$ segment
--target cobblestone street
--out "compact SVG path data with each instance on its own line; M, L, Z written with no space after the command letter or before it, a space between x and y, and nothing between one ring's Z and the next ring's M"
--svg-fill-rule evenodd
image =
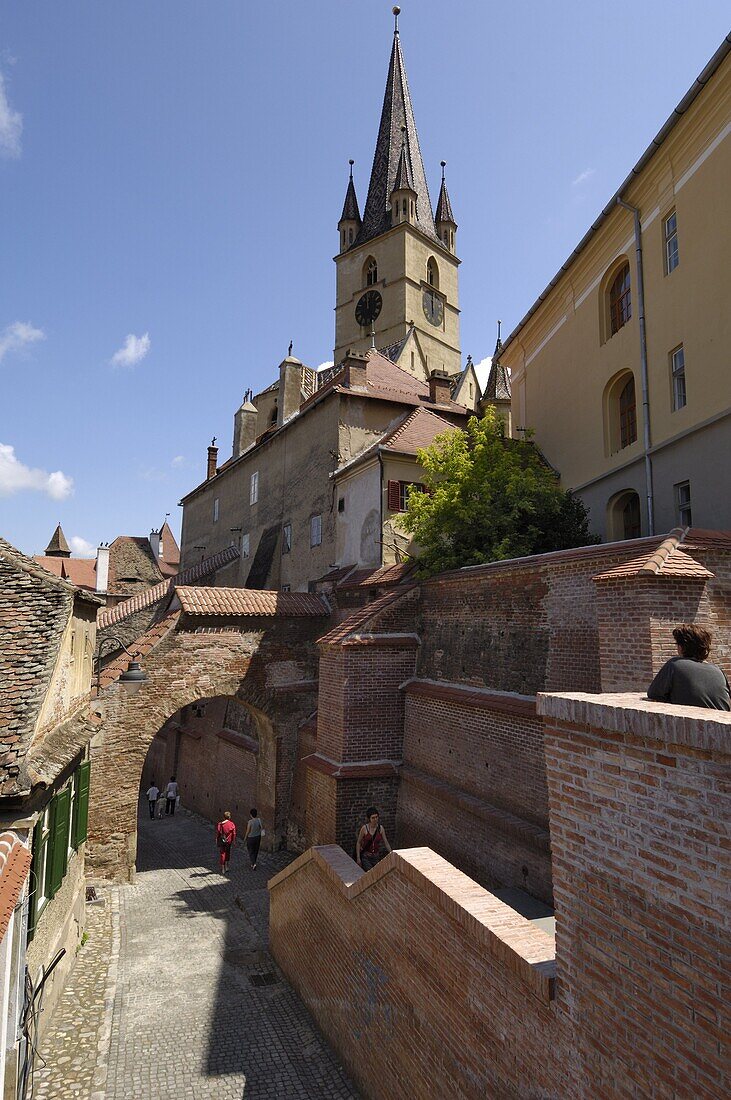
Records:
M257 871L250 872L244 846L234 849L230 877L219 874L212 826L183 811L173 818L141 819L136 885L112 890L108 895L119 898L119 922L111 921L111 905L90 914L92 921L106 921L106 926L91 932L70 982L62 1017L42 1050L48 1066L36 1073L38 1100L79 1097L106 1100L291 1100L310 1098L357 1098L357 1094L313 1025L302 1003L280 975L267 951L268 878L293 858L285 853L262 854ZM104 1050L97 1051L98 1035L104 1040L103 1002L105 985L108 994L115 986L107 1074ZM102 946L111 944L111 924L118 923L119 963ZM95 1005L77 1007L87 990Z

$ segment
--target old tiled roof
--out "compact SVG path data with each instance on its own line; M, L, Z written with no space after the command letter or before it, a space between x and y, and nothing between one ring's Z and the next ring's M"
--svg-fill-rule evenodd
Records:
M403 583L416 567L416 562L412 560L406 562L383 566L376 569L368 568L353 571L337 586L341 589L354 588L395 586Z
M71 555L70 548L61 527L60 522L56 528L46 549L46 555Z
M405 143L401 149L394 181L393 190L414 190L413 179Z
M378 349L379 354L388 359L395 364L397 364L406 343L415 326L411 325L406 335L401 339Z
M356 239L358 245L383 233L391 227L390 204L401 152L404 145L416 200L416 224L423 233L436 240L436 235L432 210L400 43L399 35L395 33L368 192L361 229Z
M618 579L632 576L637 577L667 576L704 579L715 576L710 571L690 557L683 546L685 534L684 528L675 528L654 550L636 557L594 577L594 580Z
M142 586L146 587L157 584L162 578L162 573L157 564L148 537L118 536L110 546L109 592L115 594L136 592Z
M511 386L510 375L506 367L505 367L493 357L488 377L482 399L487 401L494 400L511 400Z
M172 581L165 580L141 592L122 602L115 607L101 612L98 618L98 628L102 629L120 622L139 611L152 606L158 602L178 584L192 584L199 579L213 574L239 557L239 550L237 546L229 546L222 551L205 559L176 575Z
M15 794L21 764L34 730L56 664L63 635L72 612L75 592L73 585L51 574L0 537L0 794Z
M7 932L10 919L20 896L30 868L31 858L30 850L23 844L15 833L8 831L0 833L0 943Z
M435 221L437 224L441 222L449 222L456 226L456 222L452 210L449 196L444 178L443 177L441 184L435 217Z
M117 656L102 669L99 680L100 687L104 688L118 679L127 668L130 661L144 658L175 626L180 616L180 611L174 611L165 616L152 626L134 642L127 647L127 652L123 652Z
M359 608L334 628L318 639L318 644L331 645L338 645L350 638L363 633L369 622L379 615L390 605L401 599L405 595L416 587L414 584L405 584L401 586L396 586L389 591L380 595L364 607Z
M401 417L395 425L383 434L377 441L334 472L334 476L357 465L384 450L395 454L416 456L418 450L429 446L437 436L447 431L460 430L456 426L427 409L419 407Z
M329 614L328 608L320 597L312 593L299 592L259 591L248 589L215 587L211 588L182 586L176 588L176 593L185 614L199 616L295 616L324 616Z
M405 404L425 406L429 408L457 413L465 415L467 411L464 406L458 404L450 398L436 403L431 402L429 396L429 386L427 382L417 378L401 368L377 351L372 350L368 352L366 371L366 388L362 391L358 391L366 396ZM349 393L349 388L342 383L336 386L338 392Z
M78 587L92 591L96 591L96 558L87 559L77 558L69 558L37 555L32 559L45 569L57 576L68 580Z

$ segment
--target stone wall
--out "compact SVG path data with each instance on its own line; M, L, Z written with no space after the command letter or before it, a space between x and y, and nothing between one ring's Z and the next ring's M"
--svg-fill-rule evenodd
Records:
M640 1100L645 1097L714 1100L728 1092L723 1046L729 1031L727 977L729 849L727 839L731 714L653 704L637 696L573 695L540 695L537 707L547 723L545 736L556 915L555 958L551 939L427 848L395 852L365 876L339 848L311 849L270 882L272 951L366 1097L485 1100Z

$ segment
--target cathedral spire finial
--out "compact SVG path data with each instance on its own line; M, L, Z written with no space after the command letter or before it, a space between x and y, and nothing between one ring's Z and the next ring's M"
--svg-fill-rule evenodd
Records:
M355 162L353 158L349 159L350 173L349 177L351 181L353 178L353 167Z
M442 183L446 182L445 181L445 175L446 161L442 160L440 163L442 171Z
M398 18L401 11L400 6L394 6L392 10L394 17L394 34L397 35L399 34L398 22Z

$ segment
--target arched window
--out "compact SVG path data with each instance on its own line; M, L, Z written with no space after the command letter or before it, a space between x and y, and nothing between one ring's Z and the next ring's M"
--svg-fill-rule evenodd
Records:
M620 393L619 401L620 448L624 448L635 442L637 438L637 420L634 375L627 380Z
M605 388L604 399L605 450L607 455L612 455L634 443L637 439L637 414L635 380L631 371L624 370L614 377Z
M350 227L349 230L349 243L353 244L353 232L354 232L352 227Z
M406 217L407 211L407 200L404 198L402 201L402 216Z
M378 280L378 273L377 264L375 258L369 257L365 265L366 285L371 286L376 284Z
M609 538L614 541L632 539L641 537L641 508L639 494L633 490L625 490L610 499L607 509L607 525Z
M630 268L629 263L625 263L616 274L609 289L609 307L610 335L614 334L629 321L632 315L631 302Z
M437 264L434 258L430 257L427 262L427 282L432 286L438 289L439 285L439 273Z

